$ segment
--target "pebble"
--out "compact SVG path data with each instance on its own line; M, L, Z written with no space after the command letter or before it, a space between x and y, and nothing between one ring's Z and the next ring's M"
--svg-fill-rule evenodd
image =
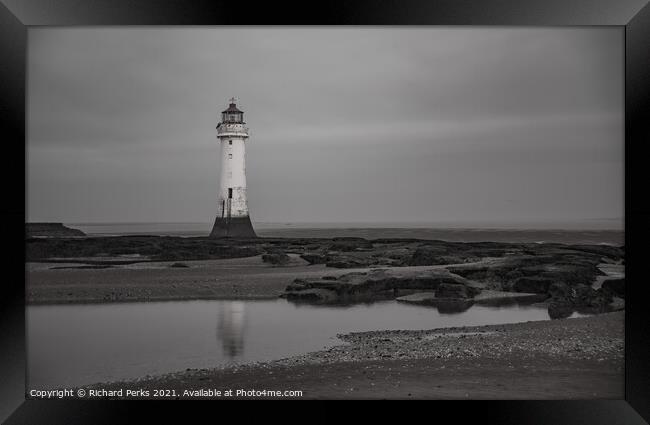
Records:
M530 322L506 325L466 327L417 331L380 331L352 333L338 336L348 345L337 346L327 351L333 354L325 358L318 353L311 353L293 359L301 363L313 362L328 363L375 360L441 358L533 358L538 355L580 359L590 359L601 361L622 359L624 350L623 312L616 312L582 318ZM464 332L457 338L434 338L446 334Z

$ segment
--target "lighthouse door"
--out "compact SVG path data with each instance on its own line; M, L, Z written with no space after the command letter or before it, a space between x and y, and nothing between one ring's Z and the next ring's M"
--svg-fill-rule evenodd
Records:
M228 222L230 221L231 215L232 204L233 190L232 188L229 188L228 191L227 211L227 213Z

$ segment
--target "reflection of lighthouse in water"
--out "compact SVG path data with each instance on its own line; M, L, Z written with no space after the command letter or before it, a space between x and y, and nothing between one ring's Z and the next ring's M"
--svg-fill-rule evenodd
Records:
M217 335L217 340L221 341L224 353L232 360L243 353L244 343L245 321L245 307L243 302L235 301L223 302L218 312Z

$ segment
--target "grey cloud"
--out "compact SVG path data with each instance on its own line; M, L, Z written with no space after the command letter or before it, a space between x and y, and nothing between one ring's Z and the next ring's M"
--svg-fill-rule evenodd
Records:
M211 221L214 210L219 155L214 126L229 96L238 96L253 135L247 149L251 214L257 221L423 221L512 219L577 220L599 217L622 218L623 152L623 34L620 28L440 28L36 28L30 30L28 60L28 215L32 220L87 221Z

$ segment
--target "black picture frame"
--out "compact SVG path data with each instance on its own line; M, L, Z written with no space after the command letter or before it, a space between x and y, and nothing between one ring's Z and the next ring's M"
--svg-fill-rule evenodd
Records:
M472 419L490 423L554 423L625 424L650 422L650 309L643 305L649 292L643 278L646 241L650 233L650 198L646 194L645 182L650 181L645 161L650 130L649 95L650 85L650 7L645 0L389 0L294 2L258 2L157 0L134 1L124 0L2 0L0 7L0 50L1 54L0 101L4 152L1 171L4 182L0 223L5 248L3 285L0 289L0 418L8 423L130 423L152 418L152 404L116 401L46 400L25 400L25 357L24 272L25 170L26 52L29 26L160 25L468 25L571 26L612 25L625 26L625 232L627 281L625 329L625 400L468 402L476 405L436 402L433 412L437 416L453 414L454 421ZM175 401L167 404L155 403L156 415L165 415L188 408L188 403ZM215 414L213 402L191 403L190 409ZM260 413L281 412L287 416L286 405L276 410L267 403Z

